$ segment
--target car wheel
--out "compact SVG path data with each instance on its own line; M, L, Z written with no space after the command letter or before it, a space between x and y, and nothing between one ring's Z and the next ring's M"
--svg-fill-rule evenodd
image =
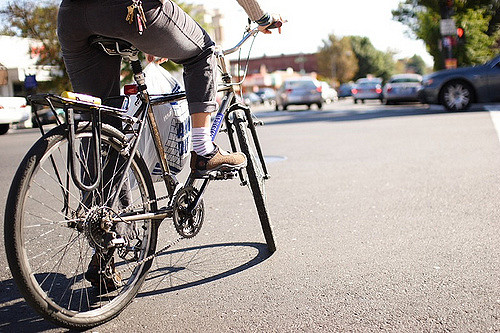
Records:
M358 102L358 100L356 99L354 99L354 104L357 104Z
M464 110L468 108L472 102L473 98L473 91L471 87L467 84L463 82L459 81L453 81L446 84L443 88L441 94L441 102L447 110L454 111L459 111Z
M0 135L6 134L8 132L10 125L8 124L0 124Z
M284 104L283 106L282 104L282 109L285 110L287 110L288 106Z
M277 104L275 104L275 111L279 111L279 105Z
M317 103L317 106L320 111L322 108L322 103Z
M364 104L365 104L365 100L363 99L360 101Z

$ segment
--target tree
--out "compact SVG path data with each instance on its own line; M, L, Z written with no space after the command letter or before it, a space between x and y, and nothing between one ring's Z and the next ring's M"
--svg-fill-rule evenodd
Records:
M500 0L455 0L453 4L453 17L459 26L464 27L467 36L465 45L458 45L453 52L458 55L459 65L469 65L481 63L498 53L498 44L500 40ZM424 41L430 54L434 59L434 69L440 69L444 67L444 61L442 51L440 29L441 11L443 0L406 0L399 3L398 8L392 12L394 19L407 26L411 36Z
M393 59L394 54L390 52L383 52L375 49L368 37L354 36L350 36L349 39L353 50L358 60L359 69L356 75L356 78L360 78L372 75L383 78L385 80L389 79L394 72L395 68L395 63Z
M358 61L352 49L349 39L347 38L338 39L334 34L330 34L327 40L323 40L323 44L318 53L318 67L319 74L326 78L330 78L335 81L342 83L348 82L352 80L358 71Z
M53 90L60 91L69 89L70 86L61 55L60 47L56 33L58 5L53 2L37 2L22 0L24 1L9 2L5 8L0 10L0 16L4 18L4 24L2 34L35 39L42 43L42 47L38 61L38 65L46 65L53 66L61 70L52 72L54 79L51 83L42 84L41 90Z
M424 61L420 56L416 55L415 55L408 59L406 66L407 71L412 71L417 74L424 75L426 71L426 65Z

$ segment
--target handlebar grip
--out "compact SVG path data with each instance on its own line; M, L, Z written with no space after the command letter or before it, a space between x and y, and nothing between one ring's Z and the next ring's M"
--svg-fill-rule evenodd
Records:
M265 29L273 29L280 28L283 24L283 22L278 20L276 21L275 21L270 25Z

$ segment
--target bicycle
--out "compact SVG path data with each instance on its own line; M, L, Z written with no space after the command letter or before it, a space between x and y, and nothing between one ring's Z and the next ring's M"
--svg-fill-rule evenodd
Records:
M90 42L109 54L130 61L138 89L139 108L133 116L127 114L124 108L106 105L116 103L117 97L100 104L95 100L80 96L34 95L30 97L31 102L49 106L54 113L59 107L64 110L66 120L45 134L41 128L42 136L31 148L22 161L15 175L9 192L5 214L4 231L7 257L13 277L26 301L43 317L61 326L73 329L85 329L105 323L118 315L135 297L144 281L153 259L184 239L193 237L199 232L204 220L203 194L211 180L239 178L242 185L250 186L269 252L273 253L276 249L265 201L264 183L269 177L256 129L259 122L255 121L249 107L238 102L236 88L241 82L233 83L225 62L225 56L235 52L248 40L257 35L258 29L247 26L245 34L236 47L223 51L216 51L219 69L222 74L222 101L212 124L212 140L220 133L223 122L233 151L241 150L247 157L247 168L237 171L219 171L199 180L189 176L183 185L169 169L152 106L178 101L187 98L183 92L150 96L145 85L138 49L126 41L97 36ZM146 123L149 127L160 163L167 195L157 197L150 174L137 147ZM166 218L171 218L179 236L157 252L158 226ZM98 287L93 287L84 277L90 258L95 256L101 261ZM137 235L127 244L116 232L116 225L124 224ZM114 278L112 286L106 282ZM123 96L117 99L123 103Z

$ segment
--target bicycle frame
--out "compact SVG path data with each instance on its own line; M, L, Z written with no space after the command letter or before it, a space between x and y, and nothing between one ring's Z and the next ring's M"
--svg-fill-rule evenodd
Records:
M86 185L76 176L75 161L75 148L72 148L76 124L73 118L73 110L79 110L85 112L91 111L91 121L93 133L92 141L97 140L90 146L98 148L100 135L100 125L101 113L111 115L120 119L124 122L125 126L122 131L135 137L135 141L125 148L127 156L134 156L137 152L141 135L147 122L151 132L165 185L170 199L166 209L160 209L156 212L145 214L128 215L114 218L113 222L149 219L161 219L172 217L172 202L179 183L174 174L170 171L156 121L153 111L153 106L164 104L186 99L186 92L156 95L152 95L148 93L142 66L138 57L139 50L133 47L126 49L116 41L116 53L97 39L96 43L107 53L111 55L119 55L131 63L134 74L134 79L138 85L141 104L133 117L125 116L126 110L100 105L78 101L68 101L63 98L51 95L38 98L38 102L34 97L33 102L49 105L54 111L55 107L50 98L54 98L59 106L65 108L69 135L71 157L69 158L71 175L77 187L84 191L90 191L96 188L102 176L100 169L91 185ZM225 50L216 49L216 57L219 69L221 73L222 84L218 91L223 93L222 100L212 123L210 132L212 141L217 137L224 121L227 129L231 149L236 152L236 143L230 119L227 114L237 110L244 111L257 153L267 179L268 173L258 138L250 109L245 105L238 103L236 97L237 91L234 87L242 83L234 83L226 65L225 56L238 51L249 38L258 35L259 29L247 27L245 34L238 44L232 48ZM197 197L188 210L194 209L200 200L211 178L205 178L201 186ZM116 191L108 201L110 208L115 205L119 196L119 191ZM121 176L115 188L120 189L125 183L127 176L126 171ZM239 175L242 185L246 185L246 178L240 169ZM123 170L129 170L133 158L128 158ZM190 176L185 183L189 186L193 185L196 179ZM100 154L99 149L94 149L96 161L100 160ZM138 129L133 127L138 124Z
M115 219L115 222L148 219L163 219L172 216L171 203L174 197L176 187L179 183L176 178L170 171L165 155L156 120L153 111L153 106L181 100L186 98L185 92L169 94L155 95L149 95L144 80L144 76L142 71L134 73L134 77L139 87L139 96L142 102L136 114L142 120L138 135L139 138L144 126L144 119L146 114L148 118L148 122L162 170L164 180L170 199L169 205L166 210L153 213L119 217ZM246 33L240 42L232 48L227 50L216 50L216 57L222 77L222 86L218 91L224 93L221 103L212 123L210 132L212 141L214 141L220 131L222 123L225 119L231 148L236 152L236 144L231 126L230 119L227 117L228 113L238 110L243 110L247 118L249 126L259 158L267 179L268 174L265 162L257 135L251 112L247 106L237 103L236 98L236 91L234 87L241 83L233 83L225 61L225 56L238 51L249 38L257 35L259 31L257 28L251 29L248 27ZM197 196L187 211L193 211L201 199L204 192L211 178L208 178L203 181ZM247 184L243 173L240 169L239 176L242 184ZM137 139L131 150L131 157L136 152L138 144ZM192 185L196 179L190 176L186 182L187 185ZM138 59L130 59L134 70L137 66ZM127 175L123 174L119 183L119 189L123 184ZM118 191L114 196L111 207L118 198ZM125 170L130 167L131 160L129 160Z

